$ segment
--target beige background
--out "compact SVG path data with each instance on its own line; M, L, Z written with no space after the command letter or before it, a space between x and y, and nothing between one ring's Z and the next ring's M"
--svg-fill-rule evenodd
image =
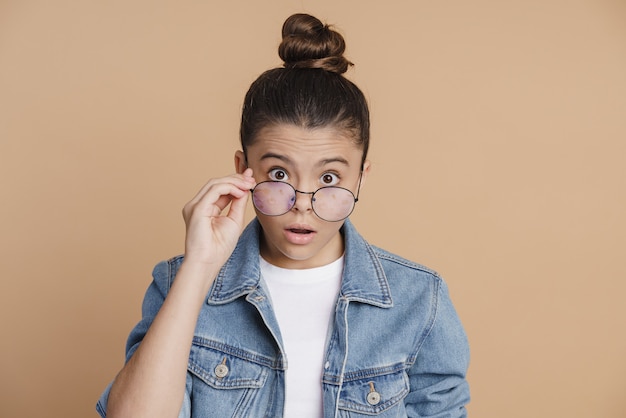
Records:
M228 2L120 1L4 1L0 1L0 246L1 268L0 417L90 417L100 392L121 366L126 336L140 316L140 303L154 262L182 252L184 233L180 210L208 178L233 172L232 156L237 144L239 111L246 88L261 71L280 64L276 53L281 23L291 12L306 11L337 25L347 37L348 55L357 65L349 74L369 97L373 116L372 174L352 219L370 241L436 269L446 278L472 344L470 378L473 400L469 408L472 417L626 417L626 324L626 220L626 4L623 0L439 1L238 1Z

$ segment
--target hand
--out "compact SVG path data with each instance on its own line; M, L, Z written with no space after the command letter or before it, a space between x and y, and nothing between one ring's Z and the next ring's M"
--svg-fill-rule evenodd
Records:
M183 216L186 224L185 257L186 262L209 264L219 267L224 264L234 249L244 225L244 215L250 189L254 187L255 181L252 175L252 171L249 167L241 174L235 174L220 178L210 180L183 209ZM221 213L230 203L230 207L225 215Z

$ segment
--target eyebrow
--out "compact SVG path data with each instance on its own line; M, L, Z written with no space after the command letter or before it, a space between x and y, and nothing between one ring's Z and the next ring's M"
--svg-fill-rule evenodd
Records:
M345 158L341 157L334 157L326 159L320 161L319 165L323 166L331 163L336 162L340 163L349 167L349 163Z
M271 159L271 158L278 159L288 164L292 164L293 163L291 159L286 156L269 152L264 154L263 154L260 159L260 160Z
M269 152L262 155L260 159L262 160L274 158L282 161L288 164L294 165L294 162L288 157L284 155ZM349 163L348 160L342 157L332 157L321 160L316 164L319 166L324 166L331 163L336 162L340 163L349 167Z

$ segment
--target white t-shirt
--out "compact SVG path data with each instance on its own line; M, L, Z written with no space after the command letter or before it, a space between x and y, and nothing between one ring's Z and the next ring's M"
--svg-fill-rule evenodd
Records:
M323 418L322 399L322 386L321 382L328 327L334 312L341 281L344 256L327 265L315 268L300 270L285 269L270 264L262 258L260 259L261 274L268 286L287 356L285 418Z

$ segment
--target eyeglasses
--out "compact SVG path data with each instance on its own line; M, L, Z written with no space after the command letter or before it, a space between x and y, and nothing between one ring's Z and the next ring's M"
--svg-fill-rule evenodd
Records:
M323 220L331 222L337 222L345 219L353 212L360 191L361 175L356 198L351 191L345 188L336 186L328 186L322 187L313 192L305 192L295 189L291 184L280 181L264 181L259 183L251 190L252 194L252 201L255 208L261 213L268 216L279 216L287 213L295 206L297 193L306 194L311 195L311 206L315 214Z

